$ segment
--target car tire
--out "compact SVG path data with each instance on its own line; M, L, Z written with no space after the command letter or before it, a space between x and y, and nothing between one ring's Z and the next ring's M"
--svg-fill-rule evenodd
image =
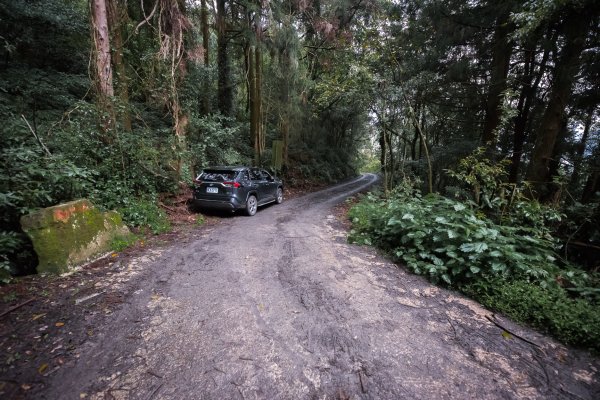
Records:
M280 186L277 190L276 195L276 202L277 204L281 204L283 201L283 190Z
M247 200L246 205L246 212L248 216L253 216L256 214L258 205L256 196L252 195L250 195Z

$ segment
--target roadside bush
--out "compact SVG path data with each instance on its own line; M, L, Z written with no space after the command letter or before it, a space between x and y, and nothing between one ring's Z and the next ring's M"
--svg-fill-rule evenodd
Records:
M148 230L154 234L158 234L168 232L171 228L170 223L165 212L157 206L156 201L147 200L141 199L143 200L133 200L126 206L118 209L124 220L127 224L138 228L143 232Z
M426 274L435 282L442 280L448 284L468 281L478 276L518 276L544 284L551 277L550 272L556 270L553 241L531 228L498 225L460 202L437 195L407 197L401 194L382 202L372 198L368 198L350 210L349 216L354 225L350 240L366 244L375 244L388 251L399 260L403 260L411 270L418 274Z
M600 307L585 300L571 298L563 288L557 286L543 287L536 285L524 280L513 280L509 281L499 278L487 278L459 287L463 292L474 298L487 307L501 312L516 321L528 323L540 330L551 334L563 342L574 345L585 346L600 354Z

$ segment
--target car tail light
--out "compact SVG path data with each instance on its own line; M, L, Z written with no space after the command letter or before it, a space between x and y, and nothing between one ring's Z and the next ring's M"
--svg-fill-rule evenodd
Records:
M239 182L222 182L223 186L229 187L238 188L241 186Z
M197 179L194 179L193 182L195 185L201 185L202 183L202 181Z

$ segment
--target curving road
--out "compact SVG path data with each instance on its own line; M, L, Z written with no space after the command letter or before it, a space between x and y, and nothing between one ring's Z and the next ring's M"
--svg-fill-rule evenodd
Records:
M113 290L121 290L126 301L97 334L78 349L79 359L55 373L43 398L142 399L495 399L600 398L598 379L599 360L562 346L535 332L501 319L492 324L489 311L453 292L436 287L383 259L374 250L346 244L345 233L332 213L332 207L354 193L365 189L377 181L376 175L366 174L356 179L313 194L262 209L253 217L235 216L211 228L200 228L192 238L140 256L123 267L121 278L111 281Z

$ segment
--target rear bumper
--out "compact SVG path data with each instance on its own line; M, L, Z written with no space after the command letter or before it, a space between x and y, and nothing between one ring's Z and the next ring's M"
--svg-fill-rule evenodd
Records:
M193 205L199 208L221 210L234 210L244 208L246 204L241 204L234 199L232 199L227 201L223 200L205 199L201 199L193 198Z

